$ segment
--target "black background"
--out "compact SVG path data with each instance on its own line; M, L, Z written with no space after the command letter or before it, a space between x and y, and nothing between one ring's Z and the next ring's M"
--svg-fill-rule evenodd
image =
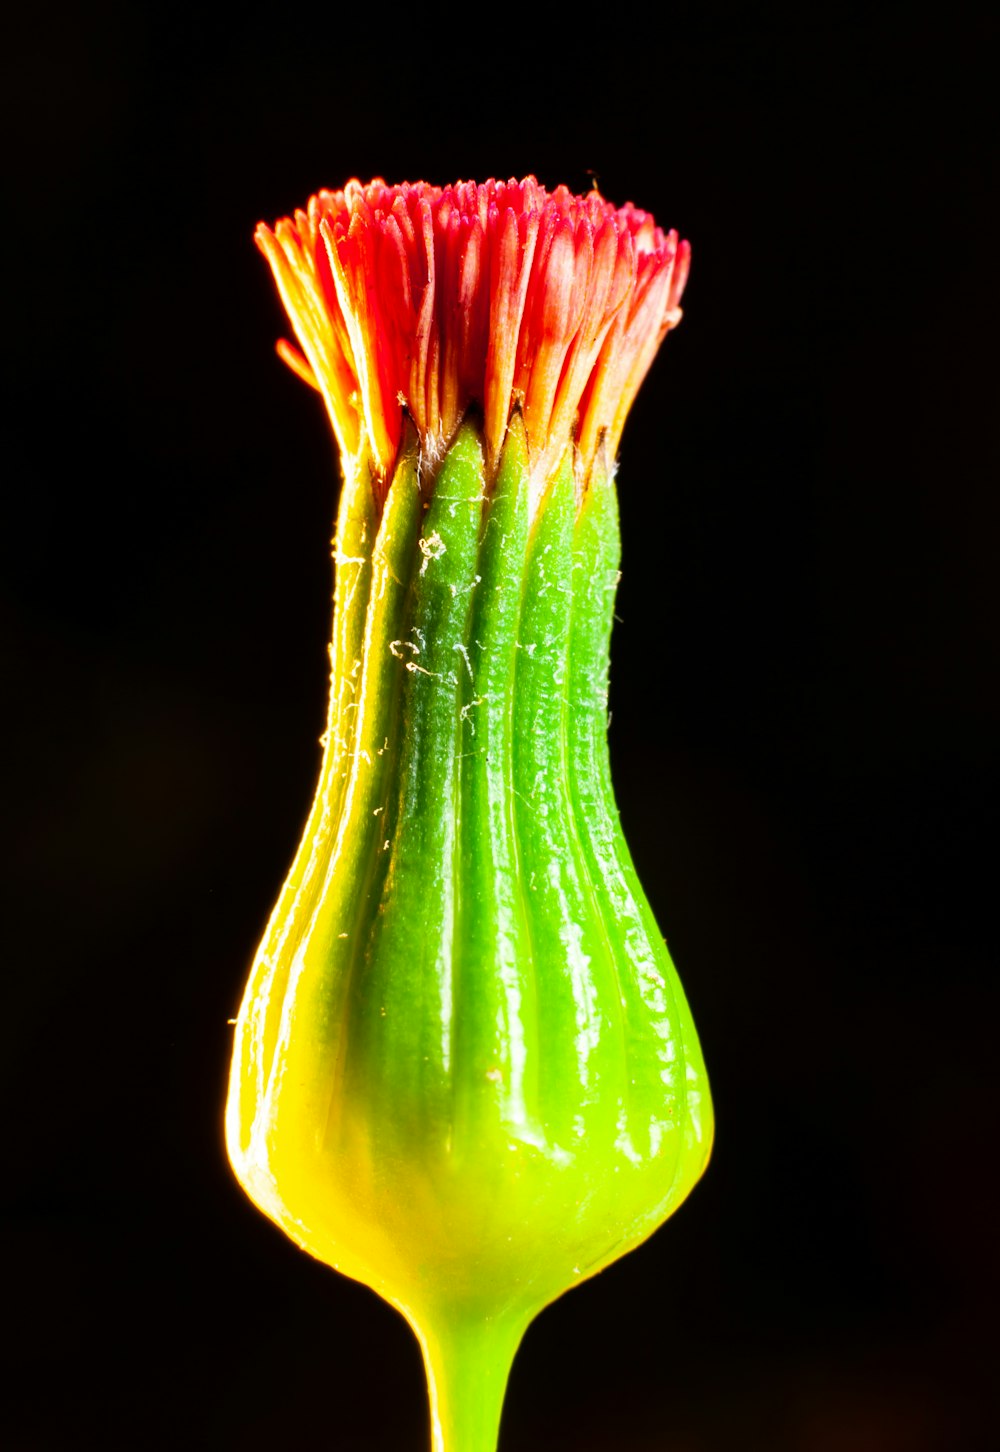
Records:
M317 771L325 683L336 462L319 402L273 356L284 321L251 230L351 175L443 181L527 173L646 207L695 247L685 314L643 389L624 437L620 479L625 555L614 651L612 748L625 831L689 992L712 1075L719 1125L714 1160L702 1186L650 1244L545 1312L528 1333L511 1379L501 1449L625 1449L648 1452L965 1452L992 1444L997 1235L989 1189L997 1135L991 1082L998 1009L993 848L997 792L997 168L993 134L999 27L986 11L949 5L921 20L911 5L657 10L606 7L448 11L245 6L225 12L99 4L39 7L19 21L5 60L6 432L2 612L9 746L3 1141L9 1387L0 1403L0 1439L7 1448L422 1448L428 1435L419 1357L407 1327L368 1291L311 1263L254 1210L229 1176L220 1133L230 1030L252 952L291 856Z

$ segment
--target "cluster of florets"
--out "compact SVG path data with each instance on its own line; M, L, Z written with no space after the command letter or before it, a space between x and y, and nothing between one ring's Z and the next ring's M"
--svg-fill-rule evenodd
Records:
M291 217L257 229L257 241L273 269L300 346L278 345L286 362L324 394L341 450L354 457L368 446L378 479L387 480L398 453L405 409L416 426L426 457L440 457L470 404L481 409L488 469L494 470L513 406L522 409L534 477L545 480L572 443L579 475L586 480L599 447L613 459L628 410L665 332L678 322L691 249L630 204L616 209L595 191L578 198L561 186L550 194L531 176L525 180L448 186L349 182L342 191L321 191Z

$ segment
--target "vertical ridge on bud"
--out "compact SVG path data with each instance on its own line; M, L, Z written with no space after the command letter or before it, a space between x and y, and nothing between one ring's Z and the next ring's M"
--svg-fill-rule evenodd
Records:
M597 465L577 521L573 549L573 617L571 625L569 711L575 727L570 739L569 782L591 888L607 934L618 943L619 984L626 1056L634 1089L619 1119L620 1146L630 1158L660 1153L684 1118L690 1034L676 1032L683 1015L677 996L679 984L635 873L619 823L611 780L607 735L609 649L620 554L617 502L612 479L605 467ZM691 1055L691 1066L700 1077L700 1055ZM673 1143L674 1162L681 1163L681 1146ZM659 1027L650 1035L650 1022Z
M335 538L336 577L329 704L324 738L324 766L307 822L293 862L259 948L245 1000L251 1007L251 1025L239 1041L244 1059L240 1075L253 1074L254 1094L230 1099L229 1115L240 1105L264 1102L278 1029L278 1017L294 953L312 913L325 869L326 851L337 828L354 731L375 526L373 493L370 472L362 467L345 485L341 495ZM229 1131L241 1154L248 1152L251 1119L244 1115Z
M462 881L458 869L462 824L459 810L462 679L466 666L467 621L476 579L476 558L483 493L482 451L476 430L467 424L458 434L440 472L419 540L420 558L411 586L405 635L388 647L406 672L399 725L400 742L384 884L365 945L364 991L353 997L342 1094L348 1102L382 1101L393 1122L384 1132L385 1152L402 1155L416 1139L434 1158L447 1154L452 1134L452 1038L455 1023L453 974L456 936L460 928Z
M462 829L463 931L456 964L460 1010L456 1017L454 1130L457 1144L471 1142L489 1120L542 1143L537 1113L540 1032L531 971L532 957L520 884L521 866L516 831L513 786L513 691L528 531L528 460L523 424L516 414L506 440L495 485L485 503L463 685L460 751L462 775L460 814ZM495 973L483 974L483 963L492 963Z
M603 1076L618 1077L613 1067L618 1025L614 974L583 866L569 794L567 703L575 493L568 456L551 484L536 517L529 546L514 685L514 808L518 831L520 869L531 940L536 945L559 943L559 951L536 982L547 1048L540 1070L541 1113L549 1142L558 1153L567 1154L585 1137L599 1143L601 1108L598 1086ZM581 1095L571 1101L559 1093L559 1086L570 1079L581 1086Z
M372 863L382 839L377 819L390 783L399 681L382 643L402 633L403 612L419 523L420 501L415 443L401 458L375 538L367 531L364 511L359 530L350 501L342 512L348 546L359 548L362 563L352 591L350 572L339 598L361 615L346 633L344 656L334 650L334 664L354 680L348 751L340 753L328 732L317 800L336 798L340 807L324 831L307 831L295 864L256 957L238 1021L226 1119L227 1141L233 1166L252 1199L302 1245L339 1266L342 1233L332 1207L316 1200L326 1175L316 1169L326 1132L317 1139L316 1128L336 1116L341 1065L340 1007L356 956L355 908L364 901ZM360 665L348 647L361 636ZM310 892L295 891L297 869ZM333 684L332 695L339 698L342 678Z

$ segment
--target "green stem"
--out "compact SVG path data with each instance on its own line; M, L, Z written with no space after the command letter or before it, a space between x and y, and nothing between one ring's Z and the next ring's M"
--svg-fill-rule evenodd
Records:
M511 1365L527 1325L523 1318L460 1318L444 1315L434 1327L422 1326L417 1332L421 1345L429 1390L433 1452L496 1452L502 1408Z

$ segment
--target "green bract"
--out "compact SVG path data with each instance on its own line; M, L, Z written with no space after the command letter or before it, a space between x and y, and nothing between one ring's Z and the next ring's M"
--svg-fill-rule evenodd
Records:
M332 708L322 781L300 854L262 946L238 1024L228 1124L233 1165L251 1195L304 1249L375 1288L412 1322L428 1358L446 1448L472 1452L492 1446L507 1368L526 1325L546 1303L642 1241L687 1194L707 1162L712 1114L699 1043L681 986L633 870L612 798L606 741L608 648L619 555L615 489L598 470L578 512L569 465L555 476L529 530L527 459L519 420L514 420L493 494L486 498L481 443L474 424L462 426L422 510L415 449L402 456L376 529L367 474L350 481L341 508Z

